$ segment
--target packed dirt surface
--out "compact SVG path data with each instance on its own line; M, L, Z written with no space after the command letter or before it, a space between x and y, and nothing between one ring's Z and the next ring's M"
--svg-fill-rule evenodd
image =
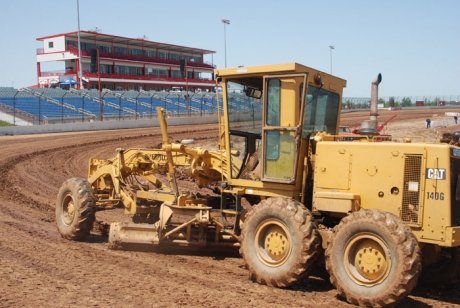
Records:
M109 158L115 155L115 149L157 147L162 140L159 128L18 136L0 136L0 307L9 307L234 307L352 307L337 295L335 290L329 282L327 273L320 266L312 275L293 287L285 289L271 288L251 281L237 250L227 252L183 250L179 251L157 251L149 252L108 250L105 225L126 218L121 209L96 213L96 225L90 236L83 242L74 242L63 239L58 232L55 221L55 200L60 186L67 179L73 177L86 178L89 158ZM460 125L453 124L446 127L425 128L425 119L451 119L443 116L446 110L380 111L379 123L397 115L385 128L384 133L399 135L421 136L428 141L435 141L440 134L460 130ZM446 287L431 287L419 284L409 297L400 303L399 307L447 307L460 306L460 291L458 285ZM215 147L218 135L217 124L185 127L169 127L170 137L174 140L194 138L197 143ZM341 124L354 127L370 116L368 111L342 114ZM191 186L179 180L179 185Z

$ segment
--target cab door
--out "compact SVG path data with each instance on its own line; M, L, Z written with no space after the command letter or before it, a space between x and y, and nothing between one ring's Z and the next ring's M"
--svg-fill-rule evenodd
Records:
M263 171L262 180L272 182L295 183L300 145L301 120L302 108L305 104L307 78L308 74L295 74L272 76L264 77L264 106L262 138L263 146Z

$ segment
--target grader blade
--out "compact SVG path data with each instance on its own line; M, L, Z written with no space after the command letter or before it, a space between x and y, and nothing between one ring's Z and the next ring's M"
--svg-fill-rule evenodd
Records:
M141 249L139 250L151 248L154 245L158 245L159 239L156 225L146 224L142 224L129 222L121 223L117 222L113 222L110 227L109 238L109 249Z

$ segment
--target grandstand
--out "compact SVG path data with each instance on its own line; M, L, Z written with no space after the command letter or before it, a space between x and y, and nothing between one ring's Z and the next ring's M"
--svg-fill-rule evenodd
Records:
M34 125L58 123L72 123L105 120L120 120L153 118L157 117L157 107L165 108L167 114L172 117L193 115L198 116L216 113L218 106L216 93L208 92L197 93L182 91L173 92L159 91L114 91L106 89L102 91L84 89L80 90L73 89L65 90L58 88L31 88L15 89L11 87L0 87L0 120L1 114L14 115L17 119L24 120ZM234 94L231 99L231 107L236 110L252 110L251 102L243 98L241 94ZM187 102L187 92L189 97Z

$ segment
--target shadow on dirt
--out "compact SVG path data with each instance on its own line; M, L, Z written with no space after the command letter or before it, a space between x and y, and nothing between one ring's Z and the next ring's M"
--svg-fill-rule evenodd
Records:
M446 286L432 286L420 283L418 285L413 291L411 295L414 296L421 297L425 299L430 299L445 302L447 306L449 304L453 304L460 305L460 282L456 282L458 283L452 285Z
M209 247L187 246L168 246L162 247L150 245L134 245L132 246L125 246L120 250L132 251L149 252L167 255L186 256L203 256L210 257L217 261L221 261L230 258L240 258L238 247ZM413 290L410 296L394 307L432 307L432 305L419 301L416 297L444 302L446 306L455 305L460 305L460 282L450 286L432 286L419 283L417 287ZM286 289L289 290L304 292L317 292L324 293L335 290L329 280L329 276L323 264L316 266L310 275L293 286ZM102 234L91 233L84 241L88 243L100 244L105 242L108 247L108 237L103 231ZM336 295L335 298L345 305L349 305L346 300ZM239 267L244 269L244 264Z
M460 305L460 283L446 287L437 287L426 285L420 283L412 292L410 296L402 301L394 307L418 307L416 308L431 307L433 306L418 300L413 297L420 297L424 299L430 299L444 302L446 306L450 306L453 304ZM328 292L334 289L333 285L329 282L329 275L323 266L317 266L313 271L309 277L302 280L295 285L289 288L295 291L310 292ZM336 299L346 305L354 306L347 303L346 300L336 295Z

